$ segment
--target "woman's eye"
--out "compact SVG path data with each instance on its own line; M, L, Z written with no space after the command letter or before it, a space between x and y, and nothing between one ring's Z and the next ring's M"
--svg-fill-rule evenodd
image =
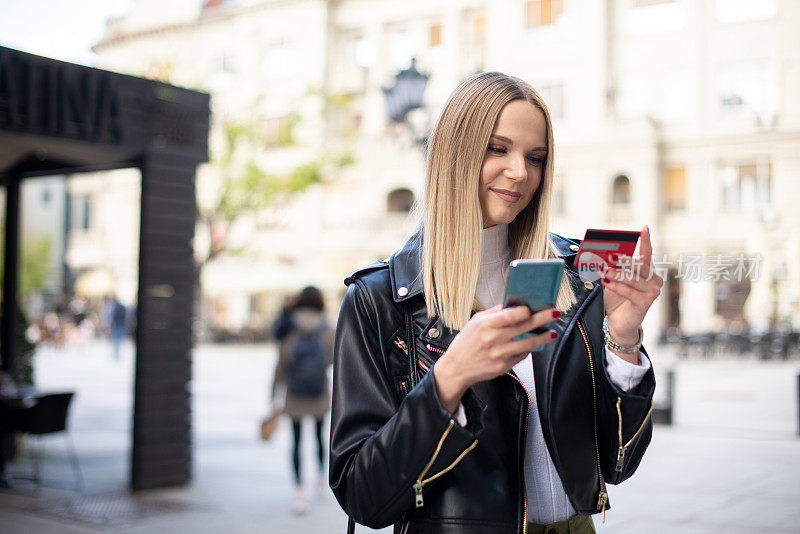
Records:
M506 152L505 148L497 146L491 146L491 144L488 148L489 151L499 154L505 154Z
M544 157L540 156L529 156L528 158L529 162L530 162L537 165L543 164L544 160Z

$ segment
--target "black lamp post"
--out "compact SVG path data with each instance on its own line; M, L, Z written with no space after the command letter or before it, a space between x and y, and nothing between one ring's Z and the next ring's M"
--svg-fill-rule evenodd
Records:
M416 132L413 126L408 120L408 115L410 111L423 108L424 100L424 94L429 78L427 74L420 73L415 67L416 59L412 58L410 67L397 73L393 87L383 88L386 101L389 118L392 123L403 124L407 126L417 144L424 146L427 140L427 131L421 136Z

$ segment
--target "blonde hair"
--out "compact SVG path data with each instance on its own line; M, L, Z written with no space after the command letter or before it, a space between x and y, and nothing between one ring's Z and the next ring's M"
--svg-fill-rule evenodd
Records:
M549 112L540 95L525 81L497 72L486 72L469 77L456 88L450 96L431 133L428 144L426 168L426 189L421 224L423 231L421 272L428 314L439 316L448 328L461 329L478 305L475 295L481 257L483 224L479 198L479 177L489 139L502 108L511 101L524 100L542 110L546 120L548 152L541 183L530 202L509 225L508 236L513 258L553 258L558 254L549 239L549 224L553 177L553 135ZM555 306L564 313L576 299L565 274Z

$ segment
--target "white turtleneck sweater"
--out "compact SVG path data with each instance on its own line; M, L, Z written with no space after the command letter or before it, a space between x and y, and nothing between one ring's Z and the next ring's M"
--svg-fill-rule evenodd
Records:
M576 513L567 496L545 443L537 403L532 360L535 355L530 355L512 368L524 387L530 400L530 406L524 468L528 506L528 521L539 524L547 524L568 519ZM508 242L507 225L497 225L483 230L482 260L476 291L477 298L487 309L502 303L510 268L511 254ZM640 351L640 364L635 366L609 351L605 350L605 364L610 380L623 390L628 391L640 383L650 366L648 358ZM467 424L462 405L455 416L461 425Z

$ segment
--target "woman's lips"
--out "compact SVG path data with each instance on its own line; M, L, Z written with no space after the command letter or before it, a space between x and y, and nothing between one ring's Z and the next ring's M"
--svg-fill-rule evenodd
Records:
M522 198L522 194L517 192L507 191L509 190L490 188L491 191L501 199L507 202L512 203L516 202Z

